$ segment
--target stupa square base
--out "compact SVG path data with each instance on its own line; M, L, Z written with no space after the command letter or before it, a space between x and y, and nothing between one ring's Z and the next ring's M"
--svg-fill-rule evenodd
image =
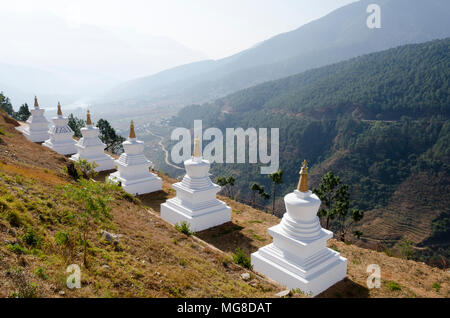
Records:
M34 132L34 130L31 134L30 131L26 128L28 127L20 126L15 128L17 129L16 130L20 131L29 141L39 143L45 142L49 137L48 130L40 132Z
M299 289L308 295L315 296L319 294L346 277L347 265L347 259L340 256L340 254L328 248L314 259L310 260L306 260L303 264L299 264L296 260L286 258L284 254L272 244L270 244L260 249L251 255L251 261L254 270L285 286L290 289Z
M74 143L60 144L54 144L47 140L42 145L49 148L58 153L64 155L71 155L76 153L77 151L75 147Z
M303 239L301 240L293 238L286 234L283 230L281 224L278 224L268 229L269 235L273 237L273 243L279 248L289 252L294 255L302 255L303 258L307 258L312 255L316 254L320 250L326 248L327 240L333 237L333 233L330 231L322 228L320 231L318 236L316 236L312 239Z
M189 224L191 230L197 232L223 224L231 221L231 208L227 206L224 202L217 200L219 204L194 211L189 209L178 204L172 199L166 201L166 203L161 204L161 217L166 221L173 225L180 224L184 221Z
M118 171L112 174L107 178L112 182L116 183L120 182L123 189L127 192L133 195L138 195L150 193L162 190L162 179L152 174L147 177L134 180L127 180L121 177Z
M110 170L114 170L115 168L114 159L110 156L106 154L104 154L104 156L97 158L84 158L79 156L79 154L72 155L69 159L73 161L78 161L81 157L81 159L85 159L89 162L95 162L97 166L94 170L97 172L105 171Z

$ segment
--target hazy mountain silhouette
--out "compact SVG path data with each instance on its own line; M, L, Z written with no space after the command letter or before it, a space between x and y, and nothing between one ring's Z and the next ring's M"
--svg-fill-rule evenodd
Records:
M26 101L31 102L34 95L58 94L59 98L76 95L83 96L100 93L126 80L161 71L170 67L204 59L205 55L190 49L169 38L152 36L134 31L110 31L96 26L86 25L70 25L68 21L51 14L10 15L0 12L0 37L2 41L0 53L0 87L10 97L15 106Z

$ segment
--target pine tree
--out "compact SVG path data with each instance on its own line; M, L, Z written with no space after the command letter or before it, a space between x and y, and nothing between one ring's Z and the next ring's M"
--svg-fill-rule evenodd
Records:
M283 183L283 170L280 169L280 170L269 175L269 177L272 181L273 185L272 186L272 214L275 214L275 210L276 192L276 186L279 184Z
M117 134L115 130L110 124L107 120L101 119L97 122L97 126L100 131L100 139L105 143L107 147L107 151L117 154L123 152L123 148L122 143L127 139Z
M14 113L13 117L17 120L21 121L25 121L31 116L31 112L29 110L27 103L26 103L21 106L20 107L18 112Z
M11 102L10 104L10 99L3 94L3 92L0 92L0 109L4 110L8 115L12 116L14 115L14 111Z

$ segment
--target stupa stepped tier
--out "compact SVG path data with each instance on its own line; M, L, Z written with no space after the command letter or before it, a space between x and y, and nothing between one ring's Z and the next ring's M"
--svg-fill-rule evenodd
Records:
M18 127L17 128L27 139L33 142L43 142L49 138L49 124L48 120L44 117L45 110L40 108L38 101L35 95L34 104L34 108L30 110L31 115L27 121L26 120L27 125Z
M136 138L133 121L131 120L129 138L122 144L124 148L124 153L115 161L118 171L109 175L109 180L116 183L120 183L124 190L130 194L137 195L158 191L162 189L162 179L149 171L149 167L153 164L144 156L144 142L137 140Z
M161 217L165 220L172 224L180 224L184 221L190 225L190 229L197 232L231 221L231 208L221 201L216 198L217 193L222 188L210 180L209 175L210 163L202 158L198 139L196 138L194 146L194 154L192 158L184 162L186 173L181 182L171 185L176 191L176 197L168 200L161 205Z
M50 139L47 140L42 144L60 154L65 155L73 154L77 152L75 145L76 142L73 138L74 133L72 129L68 125L68 118L63 117L60 103L58 103L57 117L52 118L53 124L49 131Z
M77 149L77 153L70 157L71 160L76 161L83 159L89 162L95 162L96 166L95 171L100 172L98 171L113 170L114 168L114 159L109 155L104 152L106 146L99 138L99 129L93 126L92 123L89 111L87 113L86 127L81 128L81 133L83 137L74 145Z
M342 257L339 253L326 247L326 242L333 236L332 232L322 228L317 213L321 203L320 199L308 189L307 176L308 168L305 160L302 167L298 188L284 197L286 212L283 217L281 223L268 229L268 233L273 237L273 243L263 247L251 255L251 260L254 270L284 285L290 289L299 289L310 295L316 295L345 278L347 269L347 259Z

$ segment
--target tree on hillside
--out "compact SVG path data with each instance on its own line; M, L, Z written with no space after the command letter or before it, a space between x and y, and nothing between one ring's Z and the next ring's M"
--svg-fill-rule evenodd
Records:
M71 113L68 117L68 126L74 131L74 135L79 138L81 138L82 137L81 132L81 128L85 126L85 121L76 117L72 114Z
M0 109L4 110L8 115L12 116L14 115L14 111L11 102L10 104L10 99L3 94L3 92L0 92Z
M110 194L111 190L114 186L108 183L100 183L80 178L77 184L69 184L64 187L64 196L70 200L73 200L78 208L78 213L73 214L74 216L73 222L80 235L80 240L83 245L83 263L86 268L88 264L87 259L87 249L89 244L88 240L88 236L91 231L97 228L99 224L106 222L111 218L110 210L111 210L109 203L114 199Z
M266 201L270 199L270 194L266 193L264 189L264 185L263 187L262 185L261 190L259 193L261 197L264 201Z
M250 188L252 192L252 207L255 207L256 205L256 195L257 191L259 193L261 189L261 186L257 183L253 183Z
M233 188L235 184L235 178L233 176L229 176L227 179L227 183L229 186L230 193L230 197L233 198Z
M264 186L261 186L257 183L253 183L250 188L252 191L252 206L255 207L256 205L256 194L258 193L264 200L268 200L270 197L270 195L269 194L265 192L265 190Z
M117 134L115 130L110 124L107 120L101 119L97 122L97 126L100 131L100 138L107 146L106 150L110 152L115 154L119 154L123 152L123 148L122 143L127 139Z
M348 231L352 228L354 224L360 221L364 215L363 211L356 209L352 209L350 220L348 217L350 210L350 197L349 186L341 182L339 177L335 175L331 171L324 175L318 188L314 189L313 192L319 197L322 202L318 215L325 223L325 228L329 230L331 226L337 231L339 240L344 241ZM358 231L354 231L355 237L359 237L363 234Z
M272 186L272 214L275 214L275 209L276 191L276 187L277 185L282 183L283 181L283 170L281 169L269 175L269 177L272 181L273 185Z
M227 177L225 176L219 176L217 179L217 184L221 186L230 198L234 197L233 196L233 187L235 184L235 178L232 176Z
M100 118L96 125L99 129L100 132L99 137L102 142L106 144L106 150L110 152L115 154L119 154L123 152L123 148L122 144L126 139L116 133L115 129L112 127L108 121ZM73 130L76 137L81 138L82 136L81 132L81 128L85 126L85 121L76 117L71 113L68 118L68 123L69 127Z
M31 113L27 104L26 102L25 104L21 105L18 112L14 113L13 118L20 121L26 121L31 115Z

